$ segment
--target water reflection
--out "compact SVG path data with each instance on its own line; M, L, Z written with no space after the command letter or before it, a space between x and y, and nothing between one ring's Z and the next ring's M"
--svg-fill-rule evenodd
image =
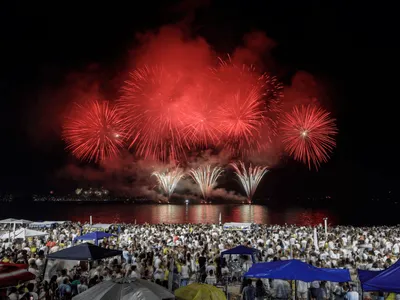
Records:
M88 222L91 215L94 223L117 223L121 222L130 223L135 223L135 219L138 224L149 223L153 224L168 223L218 223L220 212L222 217L222 222L252 222L262 224L282 224L315 225L323 222L323 217L329 217L329 223L336 224L333 218L327 211L310 211L302 209L291 209L279 211L269 209L265 206L257 205L198 205L194 204L184 205L149 205L127 204L115 204L109 203L105 204L93 203L76 204L72 203L35 203L31 210L26 210L0 209L0 214L2 218L10 217L37 220L66 220ZM17 213L10 215L11 210Z

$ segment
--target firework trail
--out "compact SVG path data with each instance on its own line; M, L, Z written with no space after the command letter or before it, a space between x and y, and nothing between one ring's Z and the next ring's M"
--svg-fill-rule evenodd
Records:
M211 167L211 165L207 165L205 166L201 166L196 169L191 169L190 171L190 175L193 179L199 186L201 192L203 196L203 199L207 201L212 191L216 186L217 184L217 180L221 175L223 173L223 169L219 167Z
M239 164L231 163L231 165L234 169L237 176L247 196L248 202L252 204L252 199L257 188L260 182L263 177L268 171L266 166L255 166L254 169L250 163L248 170L243 162L239 161Z
M337 133L337 130L334 119L330 118L330 113L321 108L311 105L305 106L295 107L291 112L284 115L282 122L282 141L286 151L297 160L307 164L310 170L312 165L317 169L322 162L327 162L330 154L333 150L336 144L334 137Z
M169 202L170 199L179 181L184 177L184 173L181 169L177 168L175 168L175 169L171 171L161 172L156 171L152 173L152 176L156 176L159 188L167 197Z
M67 149L71 151L74 156L81 160L98 162L118 155L124 144L125 130L124 124L118 116L115 109L109 106L109 103L105 101L89 101L82 105L75 103L75 109L71 115L67 118L63 126L62 136L67 145Z
M189 147L182 135L183 129L187 124L188 119L187 114L190 110L190 99L184 96L183 92L187 84L183 79L182 75L176 72L170 72L160 66L146 67L136 70L130 74L130 78L125 83L122 89L122 96L118 102L119 106L119 112L123 120L127 125L132 141L129 147L135 147L136 153L145 158L150 157L163 161L178 160L186 155L185 153Z

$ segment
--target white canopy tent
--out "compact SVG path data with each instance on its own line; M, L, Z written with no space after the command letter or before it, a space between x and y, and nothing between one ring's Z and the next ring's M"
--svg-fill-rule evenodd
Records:
M33 237L44 236L48 235L48 233L34 230L23 228L16 230L14 234L14 232L5 233L0 236L0 239L4 240L9 238L13 238L17 239L19 238L24 239L29 237Z
M33 221L22 219L16 221L21 222L16 224L29 224L33 222Z
M42 221L40 222L33 222L29 224L29 227L35 228L44 227L50 227L54 225L62 225L67 223L70 221Z
M99 224L94 224L92 225L88 224L83 227L87 227L85 228L90 227L92 227L90 228L97 229L107 230L114 224L107 224L97 223Z
M229 222L231 223L226 223L223 225L223 229L226 230L234 230L247 231L251 230L252 223L247 223Z
M0 224L28 224L32 223L32 221L21 219L7 218L9 219L0 220Z
M9 218L8 219L0 220L0 224L13 224L16 220L17 222L17 219Z
M35 228L41 228L45 227L47 228L52 227L52 226L57 224L57 222L49 221L45 221L43 222L33 222L29 224L29 227L33 228L37 227Z

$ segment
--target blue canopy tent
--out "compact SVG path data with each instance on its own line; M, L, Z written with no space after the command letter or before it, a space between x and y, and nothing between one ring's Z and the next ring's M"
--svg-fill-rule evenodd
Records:
M42 276L44 277L46 271L48 260L66 260L87 261L94 261L99 260L105 258L117 256L122 256L122 250L116 250L103 248L92 244L87 243L83 243L69 248L66 248L57 252L49 254L46 258Z
M384 271L376 271L362 270L358 269L358 277L360 281L361 282L365 282L370 279L374 277Z
M221 255L221 259L223 259L223 256L228 255L250 255L254 264L256 262L255 258L255 254L259 253L259 250L252 248L247 247L242 245L236 247L222 252Z
M123 255L121 250L116 250L103 248L92 244L87 243L83 243L70 248L66 248L57 252L49 254L46 259L74 260L85 261L91 261L98 260L109 257L119 256Z
M74 240L74 244L77 240L86 240L84 241L90 240L94 240L96 245L98 245L98 241L108 237L115 236L115 235L108 233L97 231L95 232L88 233L86 234L81 236L77 236Z
M358 270L359 277L362 287L363 291L374 291L389 292L400 293L400 259L396 263L387 269L382 271L370 271Z
M253 265L245 275L245 277L254 278L266 278L290 280L300 280L306 282L311 282L317 280L321 280L335 282L344 282L351 281L349 270L345 269L326 269L318 268L298 260L293 259L293 260L257 263Z

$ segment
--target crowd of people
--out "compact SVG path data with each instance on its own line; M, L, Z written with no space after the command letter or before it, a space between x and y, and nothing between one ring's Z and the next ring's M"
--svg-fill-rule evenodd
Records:
M52 268L51 273L44 276L45 259L47 255L72 246L76 237L93 229L87 224L68 223L41 230L47 232L48 236L11 241L7 239L0 241L0 261L28 264L30 272L36 275L36 279L8 289L8 300L68 299L103 281L126 277L147 279L173 290L181 286L196 282L225 286L235 284L241 285L240 291L243 299L248 300L269 298L276 299L290 299L296 294L298 299L333 300L357 300L362 297L356 269L382 270L392 265L399 258L400 240L400 227L379 227L365 228L345 226L330 227L327 236L322 225L317 228L317 241L312 227L260 225L255 226L249 231L234 230L229 232L218 225L171 224L145 225L121 224L112 226L106 230L117 235L99 242L100 247L122 250L122 257L93 262L90 267L84 262L71 266L59 265ZM283 280L259 280L254 282L242 276L253 264L251 256L227 256L221 259L221 252L239 245L256 248L259 252L257 259L261 261L285 260L295 258L319 267L330 268L349 268L352 279L351 283L314 282L310 283L298 282L294 291L294 283ZM389 295L369 293L363 293L365 299L381 300ZM5 225L4 231L11 230L11 226Z

